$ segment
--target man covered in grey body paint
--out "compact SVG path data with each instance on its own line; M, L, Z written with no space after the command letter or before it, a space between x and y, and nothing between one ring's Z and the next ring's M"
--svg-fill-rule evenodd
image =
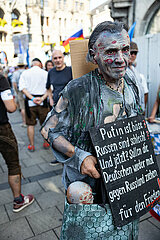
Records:
M48 115L41 131L44 138L48 140L58 161L64 163L63 176L63 182L66 190L71 182L82 181L88 183L92 188L94 193L97 179L99 179L100 175L96 168L97 161L91 142L89 134L89 129L92 127L98 128L102 124L116 121L120 119L135 116L140 112L138 87L134 81L124 77L128 63L130 51L129 50L130 42L128 34L122 23L115 22L115 23L106 21L99 24L94 30L89 39L87 60L98 65L98 69L70 82L61 93L61 96L57 104ZM138 239L138 221L134 221L131 225L133 225L128 231L127 239ZM120 230L114 229L109 236L114 236L113 239L118 235Z

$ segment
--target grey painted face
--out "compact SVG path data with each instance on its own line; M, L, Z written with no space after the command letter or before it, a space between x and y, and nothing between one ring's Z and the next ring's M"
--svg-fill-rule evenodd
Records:
M129 58L129 50L130 42L128 34L125 30L121 30L123 31L120 33L116 33L102 32L98 38L94 46L95 54L95 59L98 64L100 70L102 74L108 78L117 80L124 76L128 64Z

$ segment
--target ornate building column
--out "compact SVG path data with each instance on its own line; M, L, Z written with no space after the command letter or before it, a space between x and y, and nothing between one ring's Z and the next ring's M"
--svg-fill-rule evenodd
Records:
M109 3L109 7L111 11L111 17L115 20L116 20L124 22L128 27L130 24L130 22L132 22L134 17L132 14L132 19L129 19L130 13L134 6L134 0L120 0L122 1L116 0L111 0L110 5Z

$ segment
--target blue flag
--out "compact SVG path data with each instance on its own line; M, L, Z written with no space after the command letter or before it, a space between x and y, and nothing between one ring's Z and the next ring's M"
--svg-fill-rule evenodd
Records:
M26 52L27 56L26 54L26 60L28 67L30 67L29 58L29 49L27 48Z
M130 28L128 32L130 39L131 42L132 40L134 31L136 24L136 22L134 22Z

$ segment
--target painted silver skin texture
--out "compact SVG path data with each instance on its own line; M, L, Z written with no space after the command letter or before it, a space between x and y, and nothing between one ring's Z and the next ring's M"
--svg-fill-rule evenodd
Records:
M121 33L116 33L102 32L96 42L94 47L95 51L95 59L98 64L100 71L103 75L106 81L111 82L115 82L119 80L120 78L124 76L126 69L127 68L130 54L129 49L130 43L128 35L128 33L124 30L123 29Z

